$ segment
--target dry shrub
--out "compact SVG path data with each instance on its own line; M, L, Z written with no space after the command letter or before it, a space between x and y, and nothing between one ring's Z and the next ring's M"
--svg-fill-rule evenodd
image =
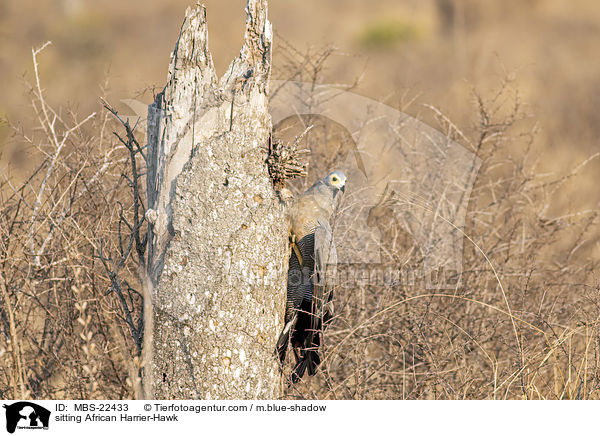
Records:
M57 111L45 100L37 66L37 57L45 46L33 53L35 72L31 95L38 125L30 134L14 128L14 139L28 144L31 162L38 166L22 184L15 184L17 178L2 171L0 190L0 327L0 398L90 398L131 398L138 371L135 363L138 352L127 323L123 320L127 315L141 320L141 300L134 257L128 254L119 269L128 312L117 297L100 256L109 264L116 267L126 249L123 240L125 221L133 222L130 153L109 131L116 127L108 111L95 112L82 120L74 113Z
M476 126L462 131L434 108L440 130L473 151L482 160L467 212L462 277L455 289L429 289L419 280L382 283L341 282L336 290L336 318L325 334L325 353L321 373L287 389L286 398L370 399L545 398L598 398L598 374L600 300L594 271L597 263L592 244L597 235L598 211L552 211L562 186L577 177L586 161L564 176L547 176L536 171L532 126L523 116L519 102L508 81L488 100L475 96ZM44 98L37 71L37 50L32 100L39 126L28 135L15 128L14 134L28 144L37 167L23 183L15 183L16 177L2 171L0 222L0 398L130 398L137 395L143 327L142 295L137 272L143 259L144 209L142 198L143 152L129 137L117 138L109 132L121 128L104 109L82 120L72 113L54 111ZM278 126L293 137L313 126L302 140L312 151L308 182L339 161L350 148L351 135L322 117L299 117ZM397 198L388 191L369 215L370 225L380 228L385 247L382 265L396 268L400 262L418 271L425 259L392 215ZM275 52L285 57L280 78L317 82L333 49L301 53L286 44Z
M594 155L563 175L540 174L537 165L539 158L533 146L536 129L523 109L511 79L500 82L496 91L485 98L473 91L475 125L461 130L437 109L430 107L438 123L437 129L476 154L482 161L471 196L464 229L463 272L455 289L430 289L423 280L402 280L374 283L370 280L342 282L335 288L337 317L325 334L325 357L321 373L287 389L287 398L360 399L583 399L598 398L600 339L598 284L594 272L598 260L592 249L597 236L598 214L597 210L561 211L559 196L567 182L574 180ZM409 272L422 270L425 260L394 217L394 204L403 200L385 192L368 219L380 228L386 255L380 266L398 270L401 264L407 265ZM331 150L331 138L350 138L340 126L328 119L298 117L277 126L293 135L309 123L314 126L303 145L314 152L308 169L329 170L336 161L335 155L326 163L317 159ZM312 63L309 54L290 51L292 78L317 82L323 63Z

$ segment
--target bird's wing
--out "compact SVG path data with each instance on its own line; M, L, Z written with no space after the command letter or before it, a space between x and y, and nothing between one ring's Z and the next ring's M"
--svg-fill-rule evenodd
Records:
M300 341L304 343L304 329L311 327L312 323L306 319L313 319L309 314L310 306L313 299L313 279L314 265L313 261L314 243L314 233L310 233L295 243L297 249L290 252L289 262L285 319L285 326L278 339L276 349L282 364L285 359L290 333L293 339L297 334L296 329L300 329L302 332Z
M332 294L334 285L337 262L337 255L330 225L324 220L319 220L314 235L314 257L315 265L314 288L314 309L315 321L319 324L325 318L333 316Z

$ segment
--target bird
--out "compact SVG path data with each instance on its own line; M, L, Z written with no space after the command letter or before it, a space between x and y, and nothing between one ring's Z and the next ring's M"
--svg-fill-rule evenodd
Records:
M337 255L329 221L334 211L339 193L345 191L346 177L342 171L336 170L316 182L307 190L290 206L289 217L289 229L291 250L289 260L286 308L284 321L285 325L277 341L276 352L282 365L284 363L290 338L296 360L290 379L291 384L298 382L307 370L309 375L314 375L321 361L319 350L323 331L334 317L333 294L334 267L337 263Z

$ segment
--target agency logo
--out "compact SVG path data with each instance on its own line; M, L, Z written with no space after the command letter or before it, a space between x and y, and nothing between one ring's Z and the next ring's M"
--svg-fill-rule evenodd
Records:
M14 433L16 429L48 429L51 412L43 407L31 402L21 401L8 405L4 405L6 418L6 429L10 434Z
M311 131L317 139L311 147L308 183L336 168L343 170L347 177L347 189L340 212L334 219L333 230L337 253L338 277L342 283L357 283L377 285L381 282L402 284L423 283L427 289L453 289L460 283L463 269L463 249L465 220L471 193L481 162L475 154L453 140L451 133L443 133L405 113L382 103L334 86L290 81L271 81L270 111L275 132L296 132L312 125L317 126Z
M423 283L427 289L455 289L461 281L465 221L471 194L481 163L476 154L454 141L450 133L443 133L403 112L382 103L331 85L316 85L312 83L272 80L269 106L274 132L294 132L294 126L300 126L298 133L310 126L336 126L345 133L338 136L325 132L310 150L314 160L309 163L306 185L298 187L297 193L307 189L313 181L334 169L343 170L347 178L347 191L344 197L343 211L335 216L333 230L337 253L338 279L345 283L361 283L366 276L368 284L391 283ZM147 113L147 106L135 100L121 100L137 114L124 118L141 129ZM318 136L319 127L310 131Z

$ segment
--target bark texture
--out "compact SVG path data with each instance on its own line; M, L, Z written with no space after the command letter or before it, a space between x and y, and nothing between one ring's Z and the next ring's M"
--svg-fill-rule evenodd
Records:
M167 399L266 399L280 397L281 381L273 350L282 323L287 255L287 229L283 210L273 189L265 163L271 126L267 99L271 57L272 29L267 19L267 0L248 0L245 41L239 56L231 64L223 78L217 79L207 41L206 12L203 6L188 9L178 42L172 55L167 86L148 109L148 217L151 229L148 252L148 274L153 300L153 326L151 371L154 398Z

